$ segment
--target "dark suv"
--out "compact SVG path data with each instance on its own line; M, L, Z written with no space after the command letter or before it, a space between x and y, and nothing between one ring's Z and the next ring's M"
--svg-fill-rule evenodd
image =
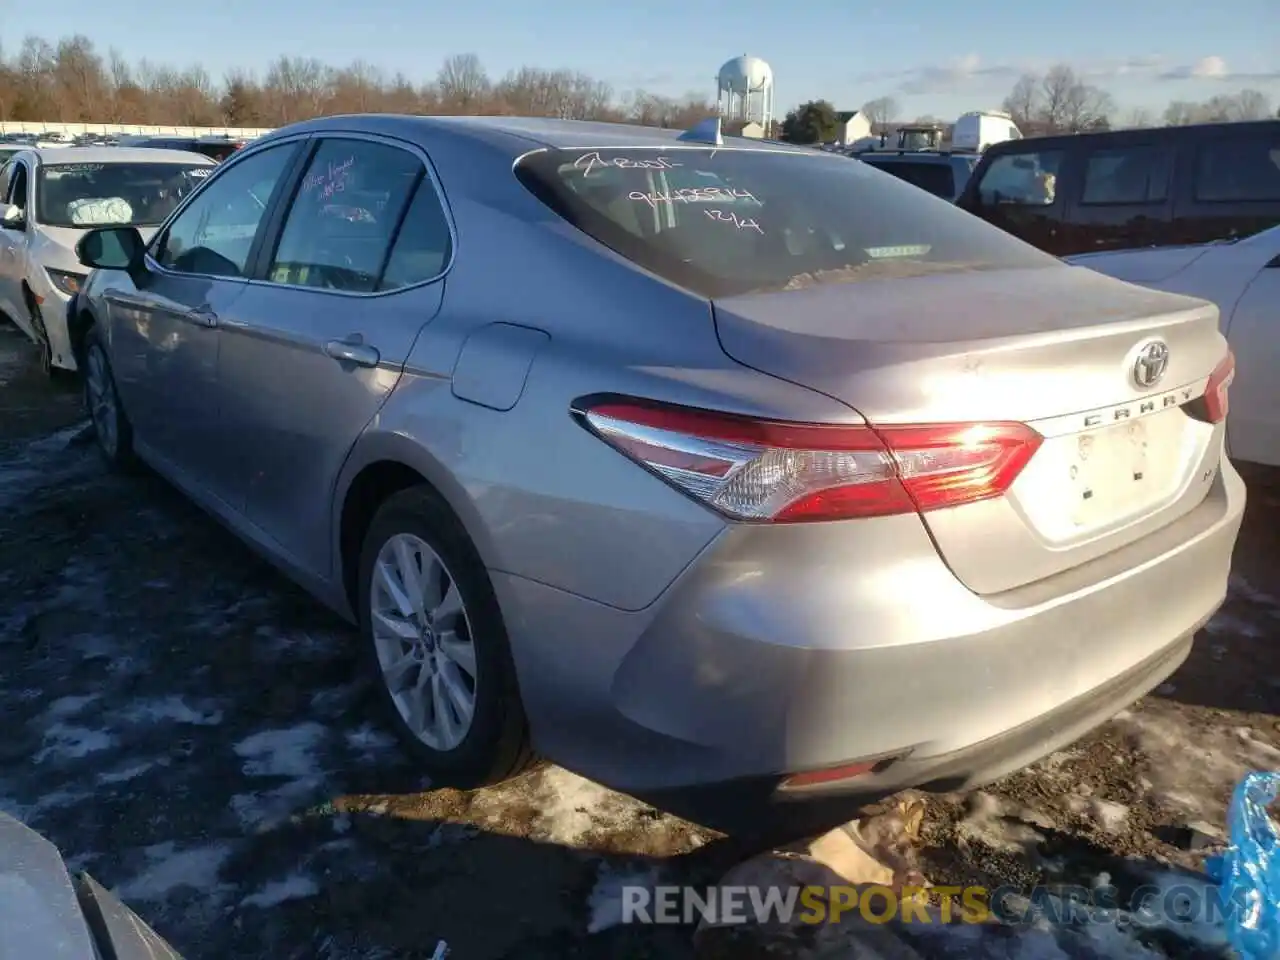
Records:
M870 151L857 154L856 158L948 201L955 201L967 183L979 160L979 155L975 153L965 153L910 151Z
M1280 222L1280 120L1222 123L1033 138L997 144L987 150L957 203L963 208L1050 253L1061 256L1100 250L1190 244L1248 236Z
M193 137L136 135L119 138L117 145L122 146L191 151L200 153L220 163L230 156L244 145L244 141L221 137Z

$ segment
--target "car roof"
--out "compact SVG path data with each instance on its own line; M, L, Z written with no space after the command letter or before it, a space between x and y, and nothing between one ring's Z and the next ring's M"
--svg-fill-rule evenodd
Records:
M214 165L214 161L202 155L187 151L146 148L116 147L105 146L101 147L67 147L25 149L22 153L35 155L41 163L101 163L105 164L128 163L173 163Z
M355 114L318 118L282 127L254 141L255 145L293 134L343 131L372 133L412 140L443 135L506 146L516 155L538 148L568 149L699 146L696 142L681 145L678 141L684 130L605 122L498 116L473 117L469 116L428 117L387 114ZM751 149L812 154L813 149L754 139L725 136L725 148Z
M1053 134L1041 136L1031 136L992 144L985 152L987 156L1008 153L1020 153L1087 142L1128 142L1138 140L1147 141L1153 138L1204 138L1217 139L1233 133L1275 133L1280 130L1280 118L1251 121L1219 122L1171 126Z

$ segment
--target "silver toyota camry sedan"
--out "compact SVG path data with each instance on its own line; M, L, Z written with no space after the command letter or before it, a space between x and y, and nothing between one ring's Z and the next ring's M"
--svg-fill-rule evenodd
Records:
M902 788L958 789L997 777L1077 738L1155 686L1184 660L1197 630L1222 603L1246 491L1222 450L1233 361L1211 304L1129 285L1061 262L886 173L814 150L722 137L715 122L680 131L548 120L347 116L297 123L256 142L218 168L146 243L129 227L90 232L77 251L93 272L69 314L100 447L119 467L143 459L335 610L355 621L390 721L436 783L470 786L510 777L535 754L714 827L790 829Z

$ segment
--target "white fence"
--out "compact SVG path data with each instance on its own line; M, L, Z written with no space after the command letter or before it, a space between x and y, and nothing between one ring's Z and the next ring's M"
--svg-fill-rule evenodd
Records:
M31 121L0 121L0 134L22 133L27 134L39 134L62 133L73 137L81 134L124 135L216 136L225 135L235 138L253 138L271 132L271 128L169 126L165 125L131 124L66 123Z

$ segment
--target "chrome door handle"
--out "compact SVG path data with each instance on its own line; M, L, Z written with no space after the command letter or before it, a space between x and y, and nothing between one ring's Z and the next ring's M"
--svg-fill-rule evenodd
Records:
M376 367L380 361L380 352L374 347L354 339L334 340L326 343L324 349L326 354L330 357L341 362L351 363L363 367Z
M187 311L186 316L189 321L198 326L209 328L214 328L218 326L218 318L216 313L206 305Z

